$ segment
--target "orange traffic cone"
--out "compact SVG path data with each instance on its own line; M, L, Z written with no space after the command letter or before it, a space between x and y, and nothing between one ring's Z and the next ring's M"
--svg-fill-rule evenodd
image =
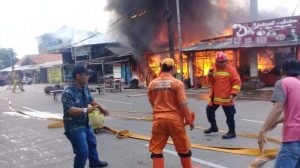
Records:
M180 160L181 158L181 163L183 168L193 168L192 164L191 157L181 157Z
M164 158L163 157L161 158L152 158L153 160L153 168L164 168Z

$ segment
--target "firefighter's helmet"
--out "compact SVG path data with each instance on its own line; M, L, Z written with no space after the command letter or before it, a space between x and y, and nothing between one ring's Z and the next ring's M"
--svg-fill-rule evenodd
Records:
M227 61L227 57L225 53L224 52L221 52L217 53L216 57L216 61L220 62L224 62Z
M174 67L175 65L174 59L170 58L166 58L162 60L161 65L166 64L168 66L170 66Z

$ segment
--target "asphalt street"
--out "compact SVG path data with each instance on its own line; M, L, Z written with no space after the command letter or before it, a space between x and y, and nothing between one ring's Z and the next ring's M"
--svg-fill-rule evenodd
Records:
M59 95L58 102L53 102L53 95L46 95L43 90L46 85L25 85L25 92L18 91L14 94L5 86L0 88L0 168L72 168L73 156L71 145L63 134L63 128L47 129L47 125L54 122L44 118L62 117L62 106ZM118 116L137 117L152 117L151 108L146 95L146 89L126 89L121 92L107 92L103 95L93 92L95 100L102 104L109 110L111 115L105 119L105 126L120 130L126 129L132 132L147 136L151 136L151 122L147 121L126 119ZM109 162L109 168L149 168L153 165L147 147L148 141L133 139L117 139L115 135L103 131L96 135L98 143L98 150L101 159ZM268 101L262 100L255 100L255 95L251 95L251 99L246 97L237 100L236 129L237 133L248 133L257 134L273 104ZM246 168L254 161L255 157L198 149L192 149L193 155L193 163L195 167L209 168L213 167L218 168ZM257 148L257 140L248 138L238 137L236 139L222 140L222 133L217 133L210 135L204 135L203 130L198 128L192 131L188 131L192 143L213 146L236 147L244 147ZM189 103L190 109L196 113L196 126L204 128L209 127L205 113L207 89L200 89L196 90L190 89L188 91ZM167 144L165 154L165 168L181 168L180 161L173 146ZM225 115L221 108L217 112L217 121L219 129L227 131ZM268 134L271 137L280 139L282 126L278 126L275 130ZM11 100L15 108L28 115L17 113L8 108L8 100ZM260 167L266 168L273 167L274 159ZM276 145L268 143L266 147L276 147Z

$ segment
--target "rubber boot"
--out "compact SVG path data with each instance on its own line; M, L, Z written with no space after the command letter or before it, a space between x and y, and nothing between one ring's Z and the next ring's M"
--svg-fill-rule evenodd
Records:
M224 134L222 137L222 139L229 139L236 138L236 135L235 130L231 129L233 130L229 130L228 133Z
M164 168L164 158L162 157L160 158L152 158L153 160L153 168Z
M209 134L213 132L218 132L218 127L216 126L212 126L208 129L204 130L205 135L206 134Z
M181 163L183 168L193 168L192 164L191 157L181 157L180 160L181 158Z

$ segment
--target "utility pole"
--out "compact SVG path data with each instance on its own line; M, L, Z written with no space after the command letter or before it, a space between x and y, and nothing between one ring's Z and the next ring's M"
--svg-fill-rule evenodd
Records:
M258 79L258 75L259 77L258 70L258 49L255 49L255 48L251 50L250 63L250 78L255 80L256 82ZM250 18L252 22L257 20L258 16L258 0L250 0Z
M74 57L75 66L77 66L77 56L76 47L72 48L71 47L71 51Z
M168 33L169 43L169 47L170 57L173 58L174 58L174 50L173 41L172 28L171 23L172 15L169 10L168 1L169 0L165 0L166 11L164 12L163 17L166 22L167 22L168 26Z
M180 68L180 73L181 81L183 81L183 65L182 50L182 46L181 31L180 13L179 0L176 0L177 15L177 19L178 35L178 42L179 48Z
M14 67L13 58L14 54L13 56L13 52L10 48L9 51L10 58L11 68L11 76L10 74L11 78L10 81L11 79L10 83L12 84L14 76Z

